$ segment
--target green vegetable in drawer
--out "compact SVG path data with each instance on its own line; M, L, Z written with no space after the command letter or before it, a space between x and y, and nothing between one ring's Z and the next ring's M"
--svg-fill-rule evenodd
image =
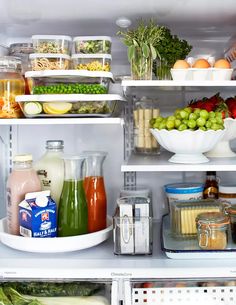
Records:
M69 84L57 83L59 84L36 86L33 89L33 94L106 94L108 89L104 86L99 84L83 84L75 83Z
M5 289L11 287L18 291L20 293L25 295L40 296L47 296L51 297L56 296L89 296L94 294L100 291L104 288L103 284L96 283L82 282L66 282L62 283L44 282L11 282L2 284ZM13 304L16 305L18 304Z

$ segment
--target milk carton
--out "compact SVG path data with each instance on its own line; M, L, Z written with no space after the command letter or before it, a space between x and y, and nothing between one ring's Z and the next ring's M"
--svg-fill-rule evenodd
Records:
M19 204L19 217L20 231L20 235L27 237L41 237L39 238L48 237L57 237L57 211L56 204L50 196L50 191L43 191L41 192L27 193L24 200Z

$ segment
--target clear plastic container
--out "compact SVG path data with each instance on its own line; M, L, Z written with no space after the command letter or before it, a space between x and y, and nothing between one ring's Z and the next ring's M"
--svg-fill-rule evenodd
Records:
M227 247L228 237L229 221L229 217L220 212L208 212L204 213L200 213L196 219L197 230L198 234L198 243L200 248L204 250L222 250Z
M10 56L0 57L0 118L17 118L23 116L19 105L15 100L16 95L25 95L25 82L23 78L21 73L22 69L21 64L21 60L18 58Z
M136 153L153 154L160 154L160 146L156 139L153 136L150 131L150 119L160 116L160 110L156 106L154 100L144 97L140 100L135 102L133 114L134 120L134 128L133 132L134 140L134 150Z
M112 43L111 41L111 37L105 36L78 36L73 38L75 53L92 54L111 54L111 47Z
M117 199L117 205L116 212L113 218L113 227L114 249L114 253L118 255L143 255L152 254L152 210L149 198L145 197L124 197Z
M33 71L52 70L68 70L70 66L70 56L65 54L56 54L50 53L52 54L47 54L33 53L35 54L30 54L29 58L30 58L32 69Z
M31 43L14 43L10 45L9 55L10 54L11 56L15 56L20 58L22 62L22 73L24 74L26 72L31 70L31 67L29 59L29 54L33 53L33 44Z
M170 207L171 229L173 236L180 238L194 238L197 234L196 223L195 221L198 214L205 212L219 212L223 210L223 206L220 201L207 199L208 200L181 200L172 202Z
M111 62L112 58L110 54L73 54L71 58L73 64L73 68L79 70L98 71L110 72L111 68Z
M70 36L58 35L33 35L32 38L33 46L35 54L36 53L50 53L65 54L70 55L71 45L72 39Z

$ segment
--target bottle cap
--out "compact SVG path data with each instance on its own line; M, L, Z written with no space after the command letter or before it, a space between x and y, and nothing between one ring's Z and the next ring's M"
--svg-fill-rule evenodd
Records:
M33 159L32 160L32 155L30 154L24 154L20 155L16 155L13 160L15 162L23 162L32 161Z
M47 140L46 143L46 149L63 149L64 147L64 141L62 140Z

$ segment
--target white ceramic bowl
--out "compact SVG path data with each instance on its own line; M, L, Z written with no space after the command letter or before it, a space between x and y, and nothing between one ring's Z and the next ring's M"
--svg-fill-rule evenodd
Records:
M223 69L217 68L213 68L211 69L212 73L212 80L215 81L231 80L232 75L233 71L233 69Z
M188 69L171 69L172 80L173 79L175 81L192 80L192 72L191 70L187 68Z
M173 130L169 131L164 129L160 130L156 129L150 129L153 135L162 147L171 152L176 154L170 158L169 161L175 163L204 163L210 161L202 154L210 150L221 140L225 133L225 130L216 130L218 131L211 130L205 131L199 130L195 131L187 130L183 131Z
M236 119L229 118L225 118L227 119L224 119L225 133L221 140L217 143L215 147L206 154L207 156L212 157L235 157L236 155L236 153L231 150L230 145L230 141L236 138Z
M212 80L211 79L212 72L211 70L213 69L209 68L203 68L205 69L196 68L189 68L189 70L192 74L192 79L196 81Z

